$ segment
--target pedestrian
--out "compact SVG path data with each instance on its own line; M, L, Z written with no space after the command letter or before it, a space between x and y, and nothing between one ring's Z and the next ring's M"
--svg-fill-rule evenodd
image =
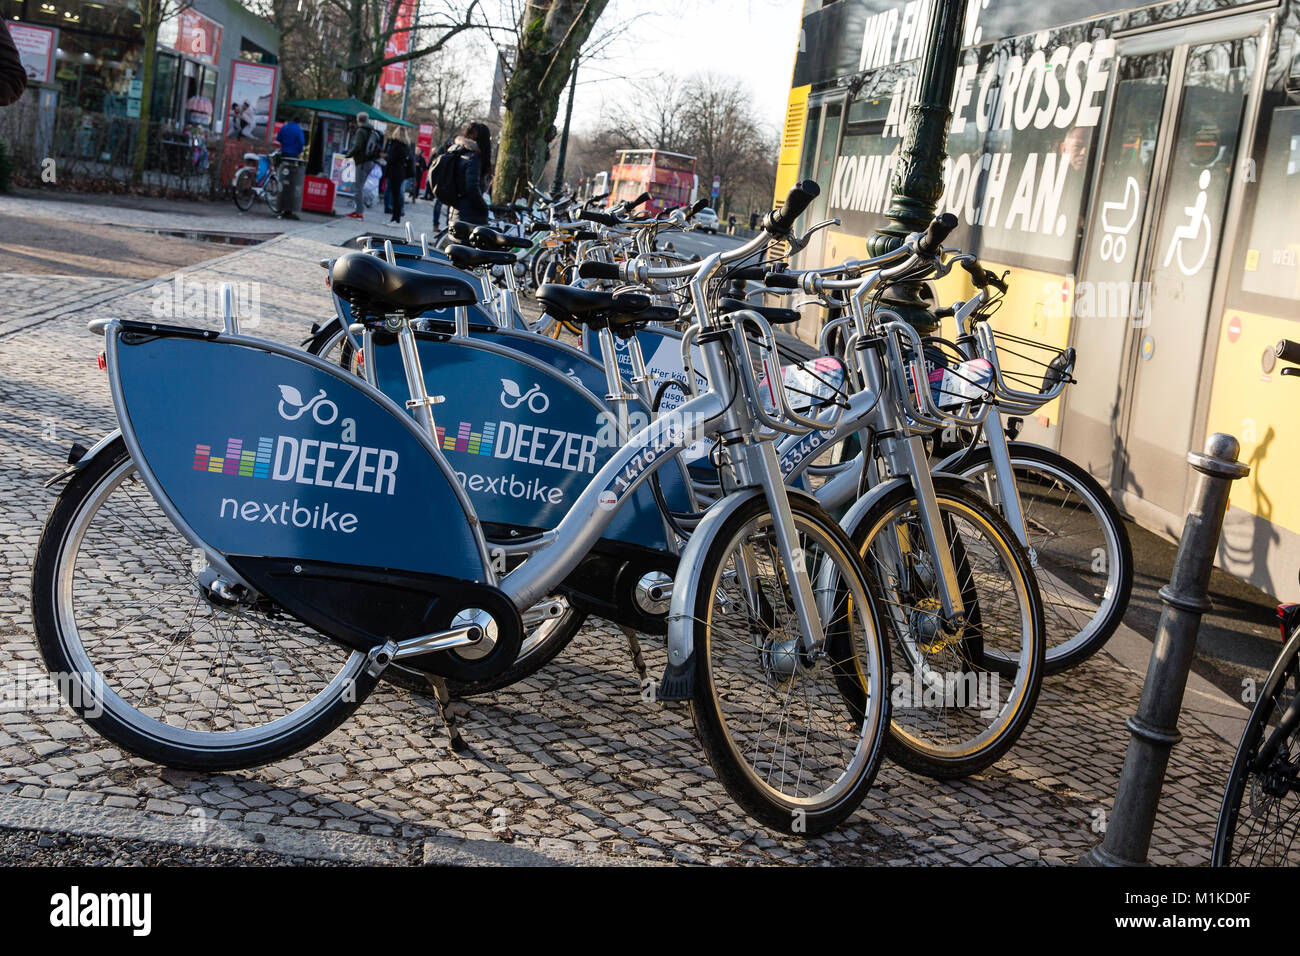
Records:
M749 226L750 230L757 230L759 215L757 211L751 211L749 218Z
M282 159L295 164L299 161L305 145L305 137L300 125L292 118L282 125L276 137ZM280 198L281 210L278 214L283 218L297 220L301 218L293 211L297 201L294 192L295 177L290 174L288 187L281 190Z
M453 211L449 215L449 223L461 220L478 225L488 225L488 209L483 194L492 175L490 132L483 123L469 123L455 139L451 152L457 156L457 196Z
M730 213L728 217L728 234L733 235L735 234L736 224L736 217L734 213Z
M413 203L417 201L424 184L427 173L429 162L424 149L416 148L414 152L415 160L415 175L410 186L410 198Z
M368 113L359 111L356 116L356 127L351 146L345 157L351 159L355 166L354 195L355 211L348 214L349 218L364 219L364 190L370 174L382 152L382 135L370 125Z
M17 101L26 89L28 77L7 26L0 36L0 106L7 106Z
M402 219L407 188L413 172L413 162L412 151L408 143L409 135L404 127L396 127L389 143L386 158L387 195L391 206L391 222L400 223Z
M426 176L425 183L425 198L433 201L432 219L434 233L438 232L442 227L442 219L444 210L450 211L438 198L435 192L432 176ZM454 138L448 138L438 149L429 164L430 171L438 157L450 151L454 143Z

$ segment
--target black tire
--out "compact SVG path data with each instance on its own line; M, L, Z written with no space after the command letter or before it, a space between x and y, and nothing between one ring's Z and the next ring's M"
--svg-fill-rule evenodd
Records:
M268 177L263 189L265 199L272 212L280 212L278 201L281 186L278 171L273 170Z
M1272 738L1281 722L1280 718L1300 691L1300 627L1292 633L1264 684L1247 723L1233 761L1217 823L1211 858L1211 866L1295 866L1300 864L1300 780L1296 774L1300 764L1300 726L1292 726L1280 733L1276 752L1266 766L1258 766L1261 747Z
M1047 629L1046 674L1053 675L1077 665L1101 649L1117 629L1129 604L1133 581L1133 561L1130 540L1121 515L1107 492L1083 469L1051 449L1029 443L1011 442L1008 446L1029 533L1029 545L1043 599ZM988 490L977 477L993 465L987 446L979 446L963 458L955 473L974 481L980 491ZM1071 494L1082 503L1067 513L1035 520L1035 506L1042 506L1039 514L1049 506L1063 501ZM1096 571L1098 548L1104 550L1104 571ZM1090 616L1082 603L1097 603Z
M777 563L770 537L771 519L764 496L757 493L719 526L701 562L694 610L694 682L691 708L699 741L720 782L750 817L775 830L802 836L825 832L851 815L864 799L878 770L889 720L888 660L872 599L850 540L830 515L802 496L792 496L790 502L810 573L819 587L828 640L824 659L809 663L776 615L787 606L781 568L775 575L749 576L760 606L747 608L745 592L734 590L741 575L726 571L743 546L760 564L764 555ZM786 757L760 755L771 719L766 715L774 693L779 705L790 703L796 685L806 696L806 713L785 714L777 726L796 727L777 738L810 745L821 743L833 752L829 758L802 755L796 764ZM814 774L824 762L829 783L824 789L805 795L803 773ZM748 616L734 635L724 634L737 609ZM760 728L753 746L741 739L757 720ZM747 713L742 698L757 691L759 700ZM735 646L738 662L728 665L727 654ZM810 692L819 677L823 687L814 698ZM786 769L796 767L800 775L791 782ZM845 735L838 744L829 738Z
M251 209L255 201L255 175L252 169L246 167L241 169L237 172L232 184L232 191L235 204L241 211L246 212Z
M1030 721L1043 677L1044 643L1043 610L1029 556L994 509L961 479L937 474L932 480L969 616L958 638L948 637L936 627L937 602L928 583L937 579L921 532L908 516L917 514L916 495L903 483L883 495L857 521L850 531L881 614L893 660L894 681L890 735L885 747L890 758L908 770L938 779L967 777L992 765L1013 745ZM901 525L911 552L907 567L901 575L891 567L889 530ZM997 602L1000 592L979 589L977 582L1004 582L1016 603L1008 612ZM929 700L936 678L944 680L942 699ZM967 526L981 537L965 537ZM996 721L981 729L980 718ZM1011 680L1003 699L1002 680ZM974 703L968 696L974 682Z
M32 582L33 623L41 655L70 707L97 732L130 753L167 766L200 771L226 771L272 762L302 750L338 727L374 689L375 679L366 673L366 655L341 648L297 622L244 604L235 615L195 596L195 568L165 558L193 550L160 511L149 513L152 499L137 478L123 441L119 436L69 480L56 501L37 545ZM117 492L133 524L112 515L113 540L103 542L105 560L88 560L82 593L109 590L102 613L126 613L143 588L148 603L161 595L179 595L171 608L163 596L104 637L131 641L130 629L144 630L142 651L170 644L164 660L179 646L176 671L192 649L198 661L185 663L182 693L190 708L181 727L166 721L177 714L164 703L157 706L165 719L149 716L120 697L139 685L121 674L143 668L146 679L158 670L136 662L142 658L135 651L115 652L107 680L90 659L82 630L107 629L109 625L77 613L77 559L104 504ZM222 697L202 680L230 682L227 674L257 667L257 660L240 660L232 650L238 630L252 620L255 627L280 626L310 640L322 657L304 662L304 669L324 668L322 681L331 671L329 659L345 662L331 681L299 707L260 727L231 728L251 708L270 704L243 687L240 698L227 690L228 709L205 719L211 730L191 730L194 709ZM238 655L277 654L274 643L263 646L266 630L237 644ZM203 671L203 628L209 641L228 642L215 667ZM285 660L271 660L254 682L258 687L279 686L279 674L269 680L264 672L293 666ZM193 605L187 627L176 628L167 611L186 605ZM136 531L141 539L130 546L121 537ZM130 696L149 698L149 687ZM150 574L147 564L152 558L159 570Z

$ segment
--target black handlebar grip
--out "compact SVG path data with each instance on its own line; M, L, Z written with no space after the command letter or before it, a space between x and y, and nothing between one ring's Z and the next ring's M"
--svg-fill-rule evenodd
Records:
M621 276L619 264L594 261L587 261L578 264L578 274L580 278L589 279L619 280Z
M687 214L688 219L693 217L705 208L706 208L709 200L706 198L701 198L689 207Z
M617 224L618 220L614 215L590 209L584 208L578 214L579 219L590 221L609 226L613 226Z
M798 277L787 273L779 273L769 272L764 276L763 281L766 286L773 288L789 289L794 290L799 289L799 281Z
M775 236L783 236L788 233L797 219L820 194L820 188L815 181L805 180L792 188L780 208L769 213L764 220L764 228Z
M538 220L533 222L529 225L528 230L531 233L545 232L550 230L549 224L543 221Z
M629 211L649 201L652 197L649 192L644 192L636 198L625 204Z
M931 258L937 255L941 249L942 243L958 224L956 216L950 213L943 213L933 219L917 246L918 253L924 257Z
M725 278L730 281L745 281L749 280L762 281L770 270L770 266L764 265L757 265L733 269L729 271L725 274Z
M1284 361L1295 364L1300 364L1300 343L1289 340L1283 339L1276 344L1275 353L1278 358Z

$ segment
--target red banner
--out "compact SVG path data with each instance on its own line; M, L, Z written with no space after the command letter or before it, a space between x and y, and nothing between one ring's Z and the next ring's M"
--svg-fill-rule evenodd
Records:
M180 25L175 48L182 53L211 65L216 63L219 55L223 29L220 24L192 10L184 10L180 16Z
M427 123L420 123L418 129L417 148L423 152L427 159L431 153L433 148L433 124Z
M393 28L396 32L389 38L385 51L385 57L390 57L403 55L411 51L411 28L414 24L416 0L402 0L395 11ZM408 61L404 61L385 66L381 75L381 87L383 92L389 93L401 92L406 82Z

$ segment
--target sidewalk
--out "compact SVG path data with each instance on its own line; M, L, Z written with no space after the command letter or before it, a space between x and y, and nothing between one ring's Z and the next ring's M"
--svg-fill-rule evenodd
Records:
M449 751L433 703L399 691L380 690L341 728L302 754L270 766L218 775L172 771L126 756L59 707L46 713L0 710L0 828L195 845L343 862L679 862L713 864L1069 864L1100 840L1129 737L1122 721L1134 712L1150 644L1124 628L1105 652L1079 668L1045 682L1033 722L1015 748L993 769L969 781L935 782L885 764L865 805L844 827L823 837L800 841L760 830L733 804L702 758L686 708L644 702L620 632L596 620L550 667L514 688L470 702L474 712L462 725L471 753ZM60 470L71 441L92 442L115 425L106 381L95 365L102 342L85 331L93 317L150 315L154 284L91 279L76 287L58 277L46 279L48 299L0 319L3 418L0 469L10 493L0 520L0 674L41 668L28 614L30 569L37 537L53 499L41 482ZM1193 674L1154 839L1153 863L1204 865L1243 709ZM301 342L311 322L333 314L317 260L339 253L339 244L364 231L381 231L376 221L306 222L261 245L246 247L186 271L188 280L261 282L261 321L245 331L285 342ZM666 662L662 643L645 639L647 667L658 675ZM0 295L28 294L20 279L0 276ZM160 212L126 209L113 222L144 221ZM66 215L110 216L101 208Z

